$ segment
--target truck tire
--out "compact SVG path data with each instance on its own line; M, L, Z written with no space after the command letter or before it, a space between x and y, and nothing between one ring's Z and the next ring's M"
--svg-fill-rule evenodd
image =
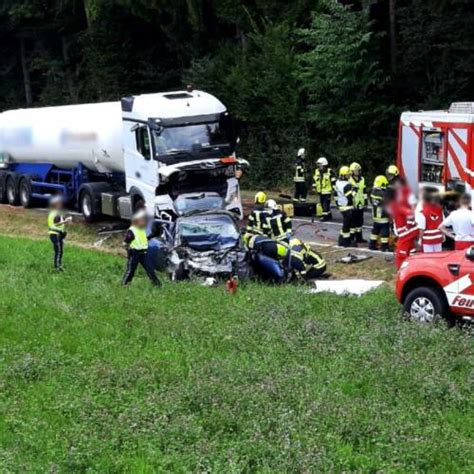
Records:
M111 187L109 183L103 182L96 182L94 183L88 183L83 185L79 193L79 203L78 201L79 208L86 222L95 222L101 215L101 193L111 191Z
M438 321L442 318L449 318L449 313L446 299L441 289L430 287L420 287L412 290L407 296L403 304L405 312L411 320L426 323L434 323Z
M19 198L17 182L16 176L12 174L11 174L7 176L6 181L6 193L8 205L9 204L13 206L17 206L19 203Z
M7 202L6 189L6 181L7 173L5 172L0 172L0 204L6 203Z
M33 206L32 188L31 183L32 177L28 175L24 175L20 180L18 188L19 200L21 205L25 208L29 208Z

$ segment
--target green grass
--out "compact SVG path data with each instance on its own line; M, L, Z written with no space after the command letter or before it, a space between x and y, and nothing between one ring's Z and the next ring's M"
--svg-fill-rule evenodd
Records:
M227 295L222 288L206 288L191 284L166 284L162 290L154 290L141 273L131 288L123 289L119 284L125 261L112 255L72 248L66 248L66 274L58 275L50 271L50 243L0 237L0 470L20 472L164 472L206 471L225 472L406 471L467 472L474 470L472 373L473 361L472 338L463 330L418 325L403 320L390 288L383 289L361 298L305 294L300 287L275 288L254 284L241 287L236 295Z

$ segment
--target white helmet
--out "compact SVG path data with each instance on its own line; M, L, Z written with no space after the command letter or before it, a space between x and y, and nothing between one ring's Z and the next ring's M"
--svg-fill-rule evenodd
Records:
M297 153L297 156L300 157L304 157L306 152L305 148L300 148Z
M267 209L276 210L277 208L277 204L275 200L271 199L270 199L266 201L265 206Z
M317 165L324 166L328 166L328 161L325 157L321 157L316 161Z

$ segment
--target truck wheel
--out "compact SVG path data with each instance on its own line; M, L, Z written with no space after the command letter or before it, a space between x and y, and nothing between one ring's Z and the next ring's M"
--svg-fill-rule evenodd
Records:
M95 198L91 190L86 189L82 191L80 197L80 201L79 206L84 218L88 222L92 222L97 218L97 214L95 211L95 204L94 206Z
M4 172L0 172L0 204L5 203L7 202L6 187L6 173Z
M19 201L18 190L16 185L15 180L12 176L8 176L6 180L6 191L7 201L10 205L14 206L18 205Z
M449 316L445 298L440 289L429 287L422 287L420 288L416 288L409 293L406 298L404 304L404 309L411 320L426 323L433 323L438 321L443 317L445 318Z
M21 180L19 186L19 198L21 205L25 208L30 208L33 204L31 181L30 177L25 176Z

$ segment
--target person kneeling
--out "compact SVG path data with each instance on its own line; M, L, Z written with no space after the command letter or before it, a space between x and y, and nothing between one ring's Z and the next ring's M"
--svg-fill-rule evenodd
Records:
M139 264L141 264L154 286L161 287L161 283L147 258L148 248L148 237L146 231L147 218L145 210L140 210L132 216L132 225L127 232L124 238L124 243L127 248L127 252L128 256L126 270L122 280L123 285L128 285L133 279L136 271Z

